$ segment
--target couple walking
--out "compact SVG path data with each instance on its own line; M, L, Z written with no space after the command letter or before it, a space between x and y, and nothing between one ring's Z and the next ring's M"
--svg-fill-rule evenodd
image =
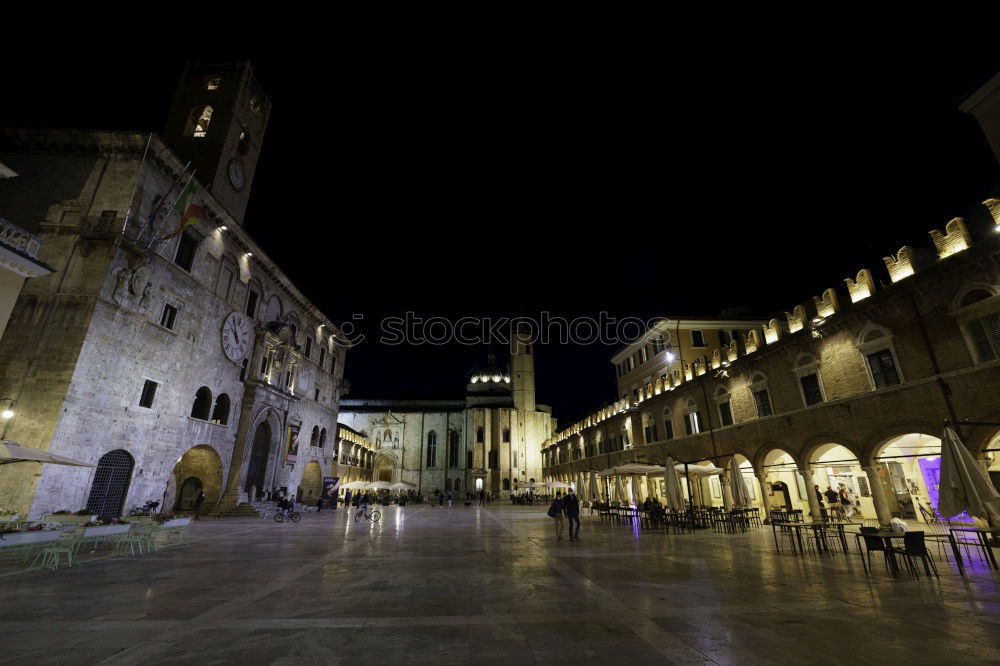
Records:
M554 519L557 540L562 540L562 534L564 525L563 514L569 519L569 540L579 540L580 518L580 506L578 498L571 487L567 492L566 498L562 498L561 491L557 492L555 497L549 507L548 515Z

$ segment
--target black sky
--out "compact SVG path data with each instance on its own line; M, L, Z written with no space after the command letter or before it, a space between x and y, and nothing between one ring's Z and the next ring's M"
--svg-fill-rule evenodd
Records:
M380 345L373 341L383 316L533 316L544 310L561 316L714 314L729 306L746 306L764 315L790 308L866 267L882 270L881 257L905 244L927 245L927 233L981 200L1000 179L1000 170L974 119L958 112L958 103L1000 68L996 49L936 49L845 54L840 52L746 54L717 66L703 54L663 54L662 60L561 55L540 59L414 52L401 59L358 53L340 60L251 54L260 84L274 103L244 227L300 287L336 323L361 313L366 341L348 355L351 397L458 397L466 374L486 353L485 348ZM165 54L128 59L87 51L53 65L37 59L5 70L3 124L160 130L186 56ZM538 396L566 423L614 396L610 346L548 346L537 349Z

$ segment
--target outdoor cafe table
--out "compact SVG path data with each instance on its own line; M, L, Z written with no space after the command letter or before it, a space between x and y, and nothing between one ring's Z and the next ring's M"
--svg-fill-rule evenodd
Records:
M845 553L849 553L844 528L849 525L861 525L861 523L832 521L828 522L812 521L808 522L772 521L771 526L776 548L780 552L780 547L777 534L777 528L788 528L795 531L795 537L792 543L794 552L796 542L799 551L804 553L804 547L802 537L802 529L807 528L812 529L817 538L821 530L834 529ZM823 540L823 549L827 549L825 540Z
M984 550L993 569L997 569L998 565L995 556L989 543L989 535L992 534L1000 533L1000 528L962 527L950 527L949 530L948 538L960 572L964 576L964 570L960 553L958 546L958 542L955 537L955 532L974 533L978 536L980 547Z

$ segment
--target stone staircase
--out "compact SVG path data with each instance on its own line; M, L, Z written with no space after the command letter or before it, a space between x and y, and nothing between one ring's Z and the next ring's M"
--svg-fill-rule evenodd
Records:
M254 507L248 504L241 504L233 506L218 505L204 512L205 517L232 518L259 518L259 513Z

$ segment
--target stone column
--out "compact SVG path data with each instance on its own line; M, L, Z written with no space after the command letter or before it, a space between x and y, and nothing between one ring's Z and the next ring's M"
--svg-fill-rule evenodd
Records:
M812 468L807 465L805 468L800 468L799 473L804 477L807 494L808 502L810 509L810 513L814 521L822 521L822 511L814 487L815 483L813 477Z
M771 509L770 497L768 493L766 472L760 472L756 474L759 482L763 507L763 521L765 524L769 524L769 516Z
M239 492L239 484L243 474L243 468L246 461L246 451L252 444L252 439L255 433L250 432L251 422L256 393L249 385L244 392L233 450L228 473L223 492L218 503L220 508L236 508Z
M890 525L892 517L888 502L885 496L883 486L878 475L878 464L863 467L868 479L874 505L879 522L884 528Z

